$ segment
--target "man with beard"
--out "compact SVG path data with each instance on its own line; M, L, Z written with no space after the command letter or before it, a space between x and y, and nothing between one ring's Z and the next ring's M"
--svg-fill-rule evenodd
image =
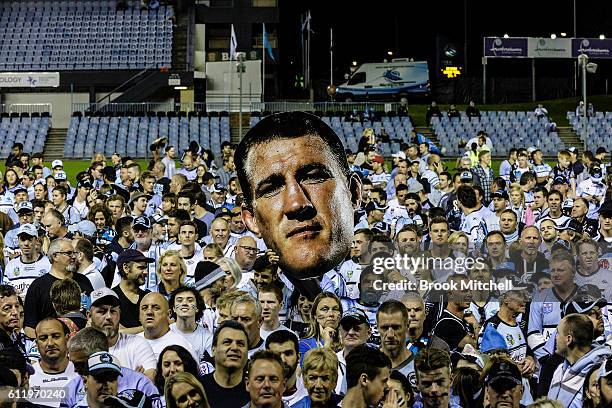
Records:
M233 258L241 268L243 274L252 272L254 264L256 260L258 252L257 242L253 237L249 236L243 236L237 240L234 249Z
M35 327L42 319L56 315L51 301L49 289L55 281L70 278L76 281L79 286L86 296L89 296L93 289L89 280L86 276L76 273L77 269L72 241L65 239L56 239L49 245L48 256L51 264L51 268L50 272L35 279L31 284L25 299L25 304L29 305L25 310L25 319L24 323L26 335L31 338L35 338Z
M41 358L36 366L35 364L35 373L29 377L29 385L31 390L40 390L44 393L44 389L48 387L58 388L62 388L73 378L77 375L73 363L69 361L67 351L68 335L69 331L65 324L56 318L51 317L42 320L36 327L36 345ZM43 406L57 406L60 404L47 403L43 399L35 402Z
M581 314L569 314L562 319L558 327L556 338L556 353L560 355L565 359L562 365L557 368L553 376L547 396L552 400L559 400L566 408L579 408L583 407L582 401L583 397L582 393L583 385L586 375L594 365L598 365L611 355L610 348L606 345L592 347L594 332L593 322L586 316Z
M493 212L494 212L496 216L501 217L502 212L507 208L507 203L509 199L508 193L504 190L499 190L491 193L491 199L493 208Z
M120 321L122 329L127 333L140 333L142 329L139 318L140 303L142 299L149 291L140 289L145 282L147 274L147 268L149 263L153 262L153 259L145 257L141 252L134 249L127 249L120 254L117 260L118 273L121 279L120 284L112 289L117 295L120 301L121 311L121 317Z
M339 273L343 280L346 286L346 296L351 299L357 299L359 296L359 292L358 285L362 269L369 263L371 254L367 250L369 244L373 236L371 230L367 229L357 229L354 234L351 249L351 259L347 260L341 265Z
M391 360L391 369L398 371L408 379L413 387L417 386L414 364L414 355L406 346L409 339L408 334L409 319L407 310L403 303L394 300L390 300L383 303L380 307L377 314L377 324L381 339L381 351Z
M147 258L151 258L153 260L148 263L148 269L146 278L144 284L146 288L150 289L154 287L158 284L157 279L157 260L160 259L162 250L158 245L154 245L152 241L152 232L153 226L149 217L144 216L135 218L132 225L132 229L134 236L134 242L130 247L140 252ZM116 275L113 285L114 286L118 284Z
M144 370L144 374L151 379L155 377L156 359L151 347L143 337L132 334L124 333L119 333L119 324L121 316L120 301L118 295L110 289L105 287L93 292L91 298L91 307L88 313L88 318L90 326L103 332L107 338L107 344L108 350L122 362L123 366L135 370Z
M335 392L340 395L345 394L347 390L346 375L346 357L354 348L365 344L372 334L368 317L363 310L356 308L350 308L343 313L339 323L339 333L343 348L336 353L338 364L338 372L337 383L335 388Z
M117 358L106 352L95 353L89 357L87 375L83 375L83 382L85 386L86 394L84 398L75 407L79 408L81 407L100 408L107 407L106 401L108 397L116 397L118 389L118 378L122 375L120 362Z
M18 245L21 255L9 261L6 265L2 281L15 287L22 297L25 297L29 287L36 278L50 272L51 265L47 256L42 255L39 249L38 240L38 229L32 224L22 224L17 231Z
M342 406L351 407L358 407L377 406L381 404L385 406L395 407L397 403L397 398L395 393L389 392L389 375L391 364L389 358L380 351L364 344L353 349L347 356L347 392L342 402Z
M552 252L553 245L557 242L558 238L558 231L555 222L551 219L544 219L540 224L540 229L542 237L542 244L540 245L539 252L541 252L545 255L546 259L550 259Z
M538 360L547 354L544 347L548 339L561 320L562 307L564 302L566 302L574 296L579 287L574 283L575 271L574 259L567 251L558 251L553 254L550 264L550 276L553 283L553 287L536 293L530 306L527 337L528 345L533 351Z
M279 257L279 266L288 277L300 280L320 276L337 266L349 253L353 231L353 211L360 207L361 191L361 182L358 175L350 172L342 143L333 130L315 115L302 112L285 112L265 117L245 135L235 153L238 178L244 194L243 218L249 230L263 237L267 247L273 250Z
M299 342L297 336L292 332L288 330L279 330L270 334L266 340L266 349L278 354L282 360L285 370L286 388L282 398L284 403L291 407L306 396L307 392L303 380L301 373L297 370L300 359L299 346Z
M544 254L538 251L542 240L540 232L535 226L524 227L518 240L520 252L518 250L510 252L510 261L516 265L516 271L524 282L528 282L533 274L539 272L543 272L549 268L549 263Z
M76 256L77 272L87 277L90 281L94 290L106 286L102 275L93 262L94 254L94 247L90 240L85 238L78 238L73 240L74 248Z
M246 390L243 372L248 360L248 336L243 326L237 322L230 319L221 323L215 331L213 338L212 349L214 359L215 371L202 377L201 381L206 391L208 400L211 407L243 407L249 400L249 395Z
M448 301L446 306L433 330L433 334L443 340L447 343L451 351L461 351L467 343L477 348L476 334L479 330L478 325L473 316L474 315L464 313L469 309L471 300L471 294L469 290L462 287L462 280L464 285L468 282L468 277L464 275L450 275L446 283L457 285L457 289L448 291Z
M395 240L396 246L398 250L399 255L412 257L413 256L417 256L420 246L422 235L420 229L414 225L407 225L400 230L396 235Z

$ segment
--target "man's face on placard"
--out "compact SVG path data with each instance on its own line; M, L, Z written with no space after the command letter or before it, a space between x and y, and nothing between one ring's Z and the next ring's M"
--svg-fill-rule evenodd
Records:
M250 230L261 235L267 246L279 255L281 268L289 274L302 278L318 276L336 266L349 252L353 235L353 205L357 203L361 193L359 180L355 177L348 180L330 149L322 139L316 136L304 136L298 138L274 140L262 143L252 148L245 164L253 199L250 208L243 208L243 219Z

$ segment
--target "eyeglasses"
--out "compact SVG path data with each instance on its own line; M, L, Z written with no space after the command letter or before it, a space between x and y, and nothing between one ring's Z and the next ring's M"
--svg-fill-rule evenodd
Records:
M76 252L74 251L58 251L57 254L61 254L65 255L69 257L75 256L76 254Z
M238 247L243 249L244 250L248 252L258 252L258 248L256 247L251 247L239 245Z

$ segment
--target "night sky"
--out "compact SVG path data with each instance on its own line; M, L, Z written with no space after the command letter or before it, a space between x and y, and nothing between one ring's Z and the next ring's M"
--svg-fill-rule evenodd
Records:
M430 70L436 59L436 37L441 35L463 47L465 27L464 13L465 1L414 1L404 0L377 2L334 0L279 0L280 24L279 28L281 69L283 73L299 71L301 66L300 41L299 31L301 15L311 9L312 19L312 45L311 62L312 78L329 79L329 28L334 27L334 82L339 83L352 61L367 62L383 61L390 49L398 57L412 57L416 60L427 59L430 63ZM569 38L573 33L573 0L520 1L514 0L502 1L469 0L467 4L468 56L468 75L481 76L482 36L500 36L507 32L510 36L549 36L554 33L566 32ZM577 36L597 37L601 34L612 36L612 1L577 0ZM564 75L567 69L558 63L560 72L555 74L555 63L546 65L546 71L552 75ZM509 68L502 66L501 70Z

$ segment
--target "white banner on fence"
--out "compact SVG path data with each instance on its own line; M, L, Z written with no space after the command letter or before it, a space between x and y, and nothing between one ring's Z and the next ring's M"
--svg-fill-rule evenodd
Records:
M59 87L60 83L60 76L59 72L0 72L0 88L31 87Z
M572 46L570 38L558 38L554 39L548 38L534 38L530 37L528 40L528 57L533 58L572 58Z

